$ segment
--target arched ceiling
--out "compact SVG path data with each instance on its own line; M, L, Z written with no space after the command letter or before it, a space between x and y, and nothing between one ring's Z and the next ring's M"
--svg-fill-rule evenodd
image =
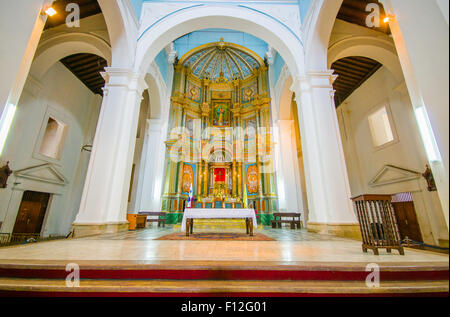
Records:
M353 56L349 57L343 58L334 62L331 67L335 72L335 74L339 76L333 84L334 89L336 90L335 97L336 108L379 69L383 66L378 62L369 58L358 56Z
M69 56L61 60L61 63L65 66L82 82L95 94L103 95L103 90L101 89L105 86L105 81L101 74L104 70L107 65L106 60L96 55L83 53Z
M179 62L185 66L189 67L194 75L200 78L207 78L211 80L215 80L222 76L230 80L237 78L241 79L245 79L251 76L255 68L258 68L264 64L264 61L256 54L245 48L235 44L224 42L222 38L221 41L204 45L185 54Z

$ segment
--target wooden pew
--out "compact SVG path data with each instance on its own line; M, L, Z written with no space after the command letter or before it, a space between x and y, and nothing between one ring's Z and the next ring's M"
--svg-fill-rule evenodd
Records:
M282 223L289 223L291 229L295 229L297 227L299 230L301 227L301 214L299 213L274 213L273 216L274 216L274 220L272 220L272 228L281 228ZM290 219L285 219L287 218L292 218Z
M162 224L162 226L165 227L166 220L165 215L166 217L166 213L162 212L139 212L139 215L145 216L147 220L147 222L157 222L159 228ZM157 218L149 218L152 217L152 216Z
M127 214L127 219L129 223L129 230L134 230L137 228L145 228L147 223L147 216L138 214Z

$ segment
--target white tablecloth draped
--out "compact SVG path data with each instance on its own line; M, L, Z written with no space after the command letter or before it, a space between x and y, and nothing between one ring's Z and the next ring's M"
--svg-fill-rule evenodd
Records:
M212 209L188 208L185 209L182 221L181 230L184 231L186 230L186 218L193 219L235 219L252 218L254 230L257 228L257 220L254 209Z

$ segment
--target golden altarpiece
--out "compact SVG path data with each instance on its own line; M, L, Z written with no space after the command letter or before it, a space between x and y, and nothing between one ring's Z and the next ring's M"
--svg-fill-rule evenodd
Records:
M193 206L197 208L223 208L225 213L229 208L241 208L252 205L258 210L262 222L268 224L272 214L278 207L275 186L275 178L272 153L273 143L271 128L270 98L268 92L267 65L258 55L242 46L224 42L221 38L220 42L203 45L185 54L174 66L173 92L172 92L165 172L163 186L162 210L168 212L168 223L176 223L181 221L183 210L192 189L193 195Z

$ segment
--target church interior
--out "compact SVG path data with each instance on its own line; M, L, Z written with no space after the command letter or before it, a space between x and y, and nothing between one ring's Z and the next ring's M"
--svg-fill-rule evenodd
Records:
M10 10L1 12L0 37L6 45L0 47L0 196L0 296L273 296L448 296L449 106L448 0L290 0L206 1L150 0L29 0L12 2ZM368 265L375 263L383 276L376 287L367 284ZM81 279L71 284L66 280L69 265L81 273Z

